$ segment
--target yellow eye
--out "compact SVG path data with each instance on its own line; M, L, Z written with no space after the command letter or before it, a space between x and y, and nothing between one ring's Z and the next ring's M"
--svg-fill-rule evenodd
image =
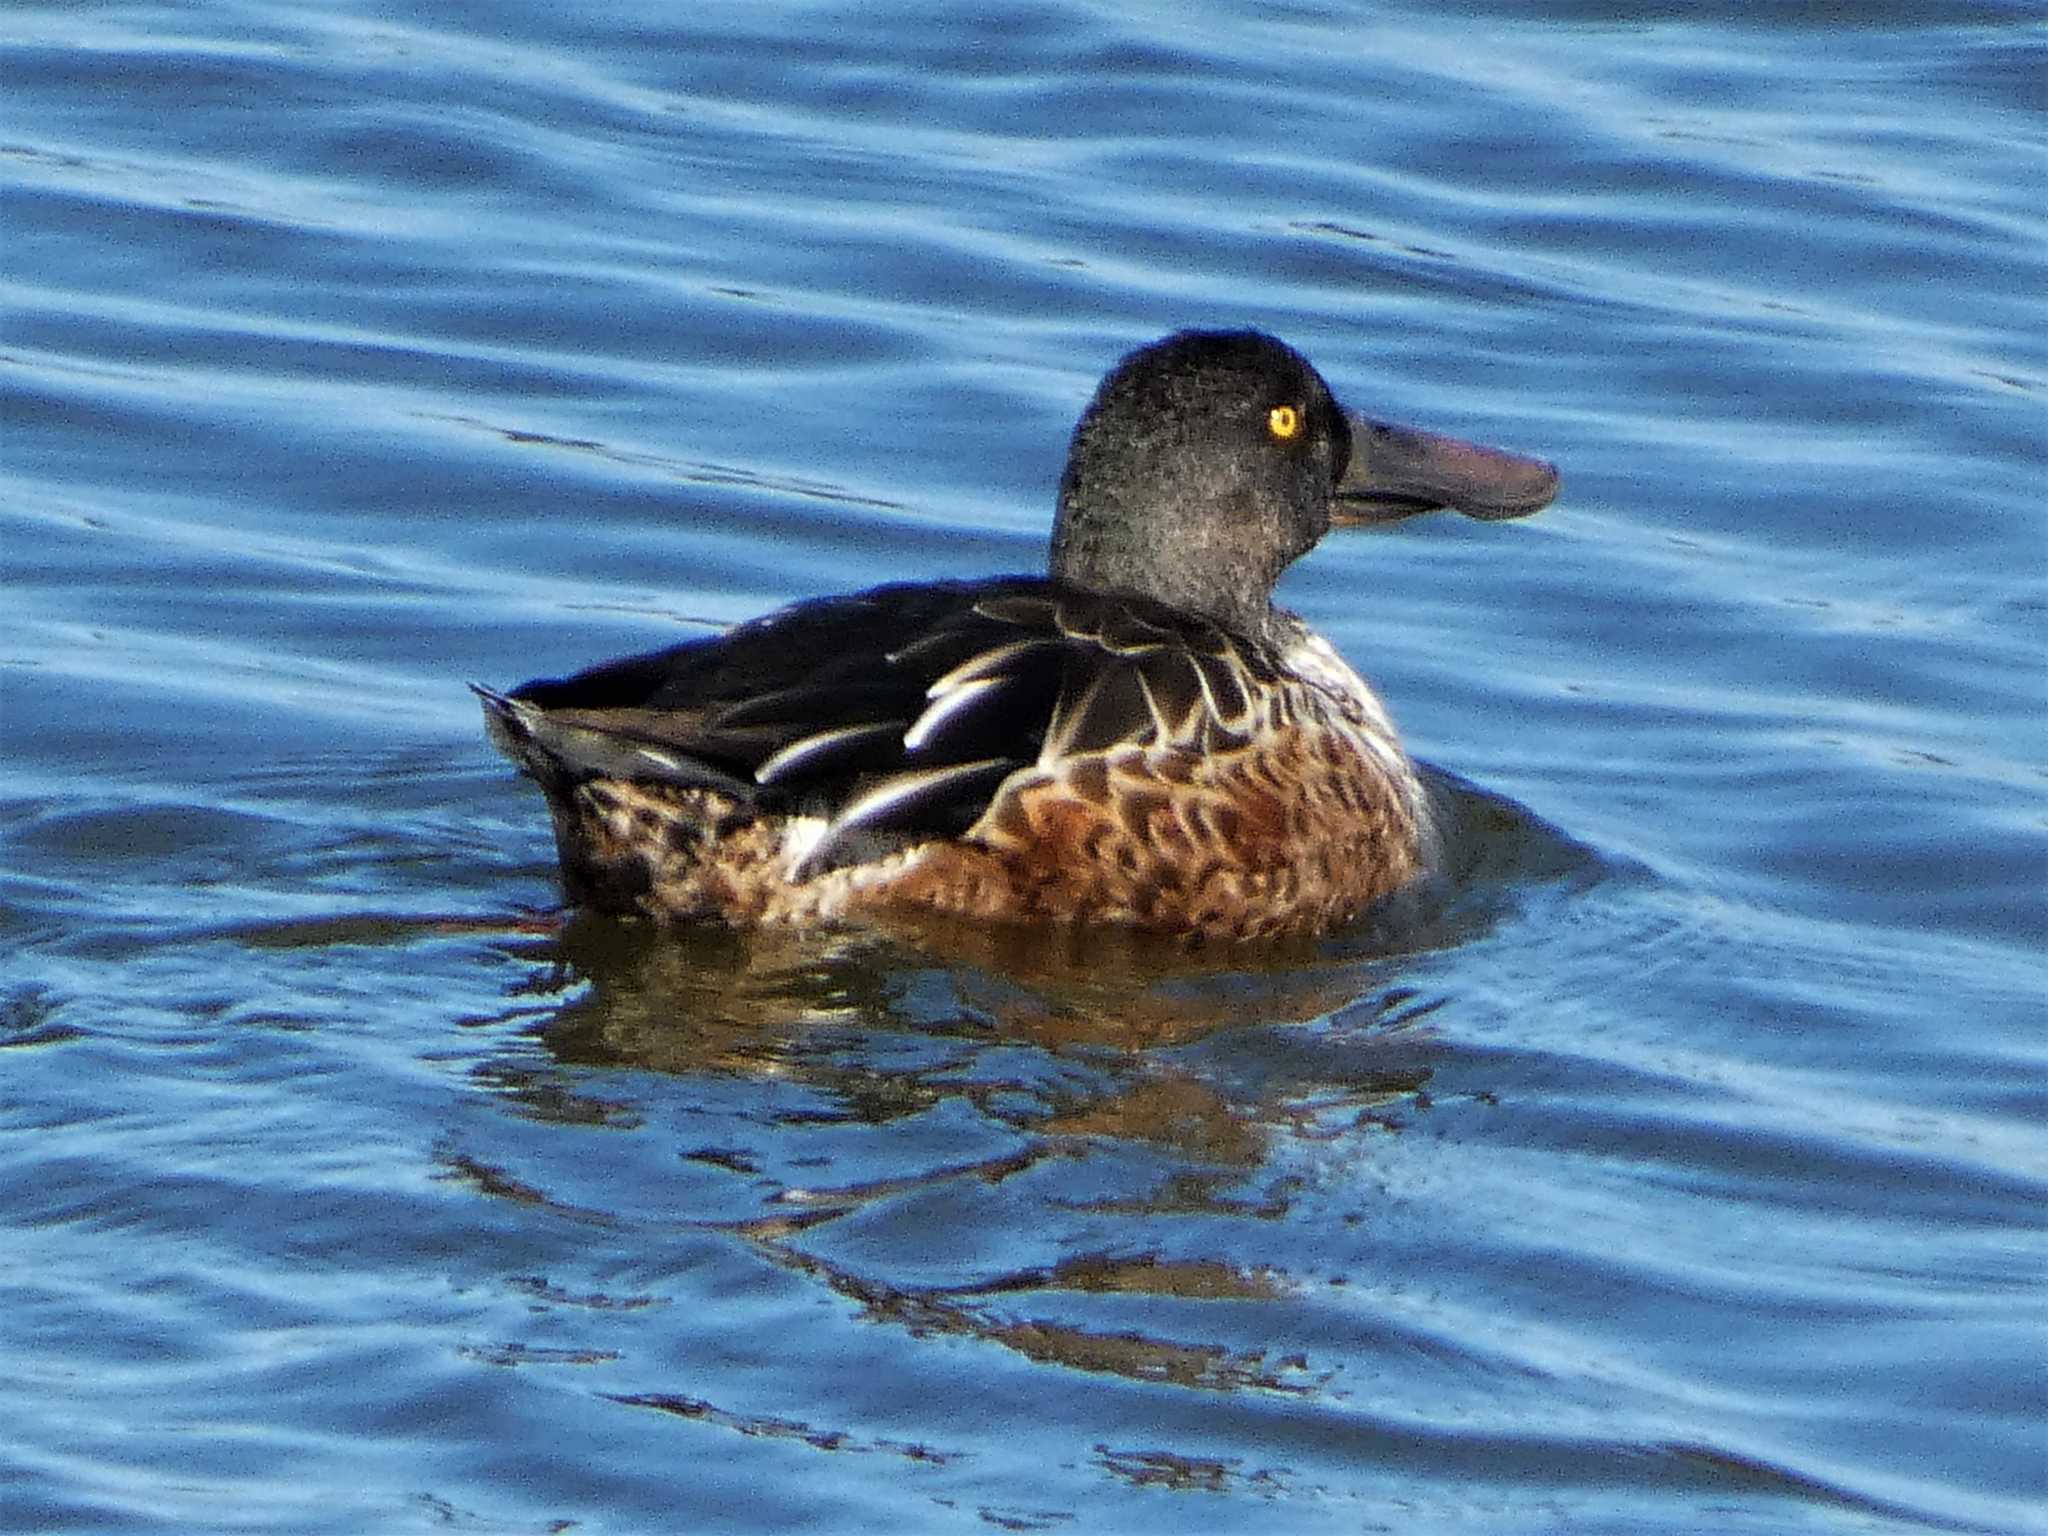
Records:
M1293 439L1300 432L1302 424L1301 414L1294 406L1282 405L1273 408L1269 413L1268 422L1269 430L1275 438L1284 441Z

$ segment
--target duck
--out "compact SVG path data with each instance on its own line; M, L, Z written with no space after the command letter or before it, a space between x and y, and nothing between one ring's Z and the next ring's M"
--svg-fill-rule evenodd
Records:
M1351 922L1428 871L1438 843L1429 793L1379 696L1324 637L1274 601L1280 575L1335 527L1383 523L1446 507L1488 522L1527 516L1555 498L1560 478L1550 462L1352 413L1302 354L1261 330L1184 330L1128 353L1108 372L1079 419L1060 479L1046 574L898 583L802 601L716 634L500 692L475 684L491 741L543 791L571 904L663 925L887 928L893 917L989 924L1115 926L1204 945L1323 935Z

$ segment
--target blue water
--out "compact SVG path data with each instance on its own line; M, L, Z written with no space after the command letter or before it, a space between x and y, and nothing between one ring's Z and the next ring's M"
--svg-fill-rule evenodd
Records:
M2048 1531L2048 524L2048 30L2033 4L1389 6L380 5L10 5L0 29L0 1028L0 1528L17 1531ZM1301 346L1355 407L1548 455L1566 474L1558 505L1521 525L1429 519L1327 542L1283 589L1376 682L1455 807L1454 887L1428 923L1289 960L1174 974L1115 947L916 955L561 923L544 808L485 744L465 679L507 684L680 638L802 596L892 579L1037 568L1065 437L1096 378L1125 348L1189 324L1262 324Z

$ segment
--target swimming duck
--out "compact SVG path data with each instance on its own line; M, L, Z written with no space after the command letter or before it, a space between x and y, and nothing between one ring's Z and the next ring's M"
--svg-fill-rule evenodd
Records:
M1323 637L1272 602L1276 579L1334 525L1378 522L1448 505L1483 520L1524 516L1549 502L1559 483L1550 464L1346 413L1305 357L1260 331L1184 331L1130 353L1104 379L1077 425L1061 481L1047 575L895 585L799 603L719 634L500 693L477 687L493 742L542 786L570 899L616 913L737 925L886 924L891 913L984 921L1116 924L1204 942L1318 933L1344 923L1427 868L1433 841L1428 795L1379 698Z

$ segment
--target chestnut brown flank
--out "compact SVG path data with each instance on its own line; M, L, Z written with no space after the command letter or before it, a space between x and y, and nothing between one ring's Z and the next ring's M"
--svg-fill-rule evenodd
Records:
M1228 754L1124 749L1068 765L1064 771L1025 770L1003 789L974 828L960 838L920 843L869 865L794 881L786 822L750 814L729 797L707 790L596 780L580 785L558 840L573 896L671 921L713 919L750 925L885 917L894 908L914 908L985 921L1077 921L1128 925L1198 939L1252 939L1318 931L1343 921L1410 879L1420 866L1419 830L1371 758L1330 739L1331 729L1288 727Z

